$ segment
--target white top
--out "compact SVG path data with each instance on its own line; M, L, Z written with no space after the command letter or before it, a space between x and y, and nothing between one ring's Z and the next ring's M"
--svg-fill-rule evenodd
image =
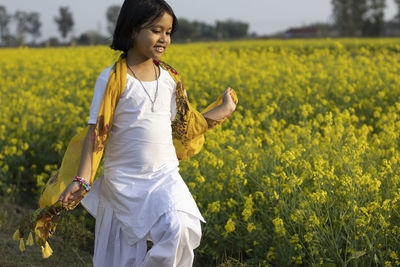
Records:
M171 124L172 118L176 113L175 93L176 83L166 70L161 68L160 75L158 79L158 92L154 106L155 112L151 112L152 104L146 92L154 99L157 85L157 81L146 82L142 82L143 86L133 76L128 75L126 87L115 110L113 123L107 143L105 153L104 174L107 176L129 177L134 173L136 178L139 174L145 176L156 171L161 169L167 165L172 164L178 166L178 162L172 140L172 131ZM88 124L95 124L111 68L107 68L100 76L99 81L96 85Z
M153 101L155 96L157 81L143 82L143 86L133 77L128 74L126 87L116 107L113 121L106 147L103 172L103 176L95 181L91 190L81 202L95 218L99 199L104 198L111 203L122 228L130 238L128 242L132 244L144 237L149 229L163 213L173 209L185 211L204 221L190 192L179 174L178 161L172 139L172 133L171 122L176 114L176 104L175 95L176 83L167 71L161 68L158 80L158 94L154 106L155 111L152 113L152 104L144 89L146 89ZM97 79L88 124L95 124L108 79L111 70L111 66L103 71Z

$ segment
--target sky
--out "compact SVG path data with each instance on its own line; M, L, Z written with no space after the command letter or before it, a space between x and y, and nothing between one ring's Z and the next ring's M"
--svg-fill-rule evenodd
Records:
M167 0L173 9L178 18L182 17L191 20L196 20L213 24L218 20L233 19L249 23L249 33L255 32L260 35L266 34L270 34L285 30L290 27L296 26L300 26L316 22L331 22L331 0ZM75 23L73 33L76 37L89 30L96 30L107 35L106 27L107 27L105 14L108 7L112 5L122 5L123 0L0 0L0 5L5 6L8 13L12 14L17 10L29 12L39 12L42 25L41 31L42 35L39 40L46 39L51 36L60 37L57 26L53 18L58 15L58 10L60 6L67 6L72 12ZM387 6L385 12L385 20L393 19L397 12L397 7L393 0L386 0Z

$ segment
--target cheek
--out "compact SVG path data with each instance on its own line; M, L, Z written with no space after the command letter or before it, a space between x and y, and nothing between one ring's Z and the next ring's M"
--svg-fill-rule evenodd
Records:
M154 46L157 42L157 38L153 36L148 36L147 40L146 38L146 43L150 46Z
M139 35L136 40L137 45L143 48L147 48L148 46L152 46L154 42L152 37L149 35L142 34L144 35Z
M167 44L167 46L169 46L171 42L171 37L167 37L169 38L165 38L167 39L165 40Z

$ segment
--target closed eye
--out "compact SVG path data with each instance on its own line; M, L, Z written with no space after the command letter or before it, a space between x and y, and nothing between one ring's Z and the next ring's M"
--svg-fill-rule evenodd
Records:
M159 34L162 32L159 30L153 30L151 31L155 34ZM169 31L166 32L167 35L171 35L171 32Z

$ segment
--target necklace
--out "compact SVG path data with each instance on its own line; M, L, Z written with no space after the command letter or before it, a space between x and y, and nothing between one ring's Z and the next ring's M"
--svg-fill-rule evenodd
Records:
M151 99L150 95L144 86L141 80L140 81L134 72L128 64L127 65L130 70L138 81L139 81L145 92L148 96L152 104L152 112L155 112L154 105L155 102L158 95L158 81L156 69L154 63L153 64L154 71L155 73L155 77L157 82L155 96L154 95L154 100Z

